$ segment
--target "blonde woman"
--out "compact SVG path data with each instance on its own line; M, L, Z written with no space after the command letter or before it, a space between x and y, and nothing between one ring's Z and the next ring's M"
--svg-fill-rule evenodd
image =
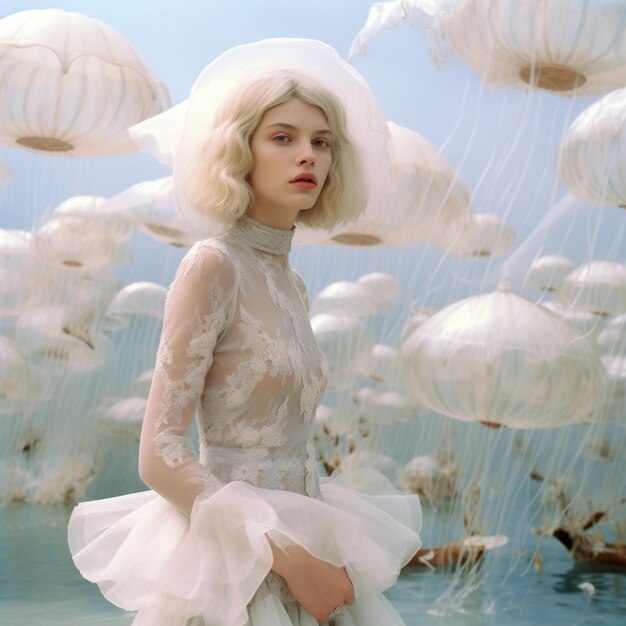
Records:
M196 243L182 261L168 295L162 334L141 437L139 472L150 491L80 504L70 520L69 541L76 565L114 604L137 612L133 625L311 626L329 623L361 626L404 623L382 594L419 547L420 507L416 496L401 496L384 477L371 469L329 478L320 487L311 435L316 408L325 389L327 364L316 344L308 319L306 289L301 277L289 268L288 255L296 225L328 229L359 214L369 201L368 168L385 175L375 148L384 144L384 122L364 81L324 43L305 40L272 40L233 49L206 68L185 105L184 125L173 145L174 177L179 210L196 210L226 225L225 234ZM201 451L197 460L187 437L195 415ZM353 89L364 101L354 107L344 89Z

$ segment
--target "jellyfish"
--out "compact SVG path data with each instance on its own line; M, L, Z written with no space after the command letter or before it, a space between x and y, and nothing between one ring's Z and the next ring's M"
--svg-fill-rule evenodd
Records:
M596 3L565 0L519 0L515 2L499 2L495 0L403 0L383 5L377 3L373 6L365 26L352 43L351 54L364 53L368 43L384 28L395 28L404 20L418 27L428 27L431 33L431 53L437 64L443 64L442 46L447 44L455 56L474 69L485 83L528 90L539 89L562 95L600 95L622 86L626 80L626 8L621 0L611 0Z
M502 256L508 254L511 250L515 241L515 231L496 215L481 213L477 213L460 221L459 227L451 230L439 240L438 245L444 249L450 255L463 258L472 258Z
M575 269L566 276L562 284L555 294L555 299L562 305L576 309L586 311L603 316L613 315L626 313L626 265L608 260L600 260L587 263Z
M330 242L356 246L401 245L419 242L426 242L438 247L446 247L448 241L460 236L465 225L464 218L468 220L472 212L469 192L455 171L437 149L414 131L389 122L390 150L393 168L397 183L397 196L391 207L371 203L363 214L353 222L339 226L329 233Z
M389 311L394 300L402 293L403 289L402 285L397 278L389 274L381 272L373 272L361 276L356 282L367 289L378 304L379 303L383 311Z
M534 260L529 269L525 279L525 284L530 287L551 293L557 290L561 285L566 275L576 268L574 263L566 257L559 255L545 255Z
M100 417L100 425L106 432L122 436L129 436L138 440L140 434L147 403L147 398L134 396L118 400L103 410Z
M350 317L365 317L377 313L380 308L377 302L367 288L357 283L346 281L340 281L332 283L323 289L315 298L312 304L311 310L316 313L328 313L336 315L344 315Z
M197 241L218 235L224 230L224 226L216 221L200 215L185 215L185 220L176 212L172 176L145 181L136 184L107 200L106 207L112 213L121 215L150 237L162 243L176 247L189 247Z
M356 364L356 369L363 375L375 381L394 386L401 381L401 374L400 355L398 350L391 346L383 344L375 344L369 353L364 353Z
M127 326L133 316L138 315L146 315L162 320L163 318L167 289L155 283L147 282L137 282L123 287L112 299L107 309L105 326L108 331L119 330Z
M52 215L57 217L75 216L82 219L93 222L104 227L109 234L118 242L128 239L131 235L134 228L134 224L120 212L110 210L107 206L107 199L100 196L73 196L65 200L55 208Z
M344 388L350 385L355 379L354 365L362 356L370 351L373 345L373 340L369 331L365 324L356 318L327 313L319 313L311 316L311 325L318 344L329 364L330 374L329 383L331 387Z
M38 259L64 267L78 270L110 267L118 257L118 245L106 226L101 225L91 220L81 217L68 215L55 217L45 222L41 228L34 233L31 242L31 248L34 254Z
M55 9L21 11L0 19L0 72L3 77L0 98L6 105L0 128L0 142L38 151L75 156L109 155L133 151L137 148L128 135L129 127L170 107L171 103L167 88L151 71L131 44L109 26L83 14Z
M598 100L583 111L568 128L562 140L559 150L559 175L571 192L581 199L596 205L607 206L626 207L626 177L624 173L626 166L626 89L618 89Z
M592 413L598 405L602 368L593 344L547 309L511 292L504 285L494 292L469 298L445 307L420 326L402 345L402 354L406 383L419 402L426 407L454 418L516 428L550 428L575 423Z

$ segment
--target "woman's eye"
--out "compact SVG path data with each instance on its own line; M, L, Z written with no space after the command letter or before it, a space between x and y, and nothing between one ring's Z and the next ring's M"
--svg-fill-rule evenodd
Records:
M281 143L285 143L285 142L289 141L289 137L286 135L281 134L274 137L274 141Z
M321 138L313 140L313 145L317 147L330 147L330 143L328 140Z

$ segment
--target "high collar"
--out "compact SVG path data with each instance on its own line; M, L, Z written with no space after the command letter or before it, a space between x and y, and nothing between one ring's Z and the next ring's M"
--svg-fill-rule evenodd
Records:
M246 244L252 248L277 255L285 255L289 253L291 248L291 244L295 231L295 225L289 230L278 229L262 224L248 216L244 215L229 231L231 235L239 242Z

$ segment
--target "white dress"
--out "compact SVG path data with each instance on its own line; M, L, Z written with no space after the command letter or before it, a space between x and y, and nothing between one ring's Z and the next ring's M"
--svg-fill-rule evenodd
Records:
M420 508L418 497L401 495L378 471L361 470L326 479L320 487L312 439L312 421L326 384L326 362L315 341L308 318L304 280L288 266L288 256L293 232L269 228L246 217L225 235L195 244L184 258L168 293L163 330L145 417L140 452L140 474L152 490L79 504L72 513L67 534L74 562L85 578L98 584L106 599L127 610L137 612L133 625L168 626L318 626L318 622L296 602L282 578L271 571L272 557L266 533L279 545L297 543L322 560L345 566L355 587L356 601L331 622L340 626L390 626L404 622L381 593L394 584L401 568L419 548ZM195 414L201 452L196 460L187 437Z

